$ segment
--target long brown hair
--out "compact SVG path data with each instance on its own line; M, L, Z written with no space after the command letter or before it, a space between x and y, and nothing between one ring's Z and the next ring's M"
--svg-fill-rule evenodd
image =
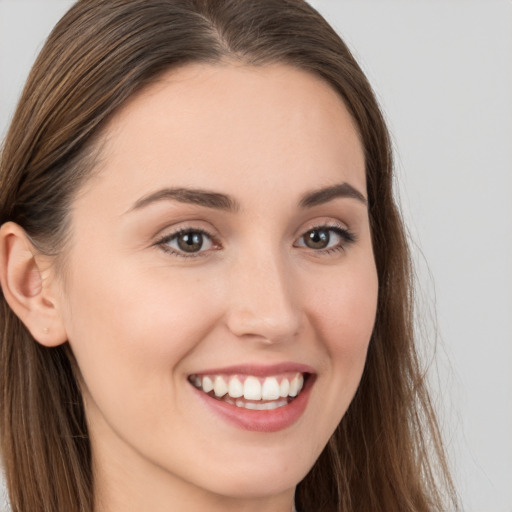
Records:
M54 28L32 69L4 144L0 162L0 225L10 220L20 225L43 253L59 256L65 244L69 209L77 191L92 171L101 129L122 104L163 72L186 63L232 61L255 66L276 63L288 64L322 77L339 93L356 122L365 151L370 222L379 281L378 311L362 380L352 404L317 462L297 488L296 499L298 510L313 511L431 512L457 506L438 429L425 384L425 378L415 350L412 315L412 272L404 229L392 195L392 158L389 136L371 87L343 41L313 8L301 0L79 0ZM1 449L13 512L92 512L94 487L91 454L83 405L74 370L74 360L68 345L48 349L37 343L1 297L0 321L0 413Z

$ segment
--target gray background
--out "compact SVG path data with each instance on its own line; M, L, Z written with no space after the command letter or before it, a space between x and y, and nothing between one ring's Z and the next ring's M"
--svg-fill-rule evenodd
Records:
M414 248L419 284L420 327L424 357L430 361L435 355L433 388L465 512L512 512L512 115L512 3L508 0L318 0L312 1L347 41L373 83L388 119L395 143L400 198ZM65 0L0 0L0 137L4 136L8 122L31 64L53 24L73 2Z

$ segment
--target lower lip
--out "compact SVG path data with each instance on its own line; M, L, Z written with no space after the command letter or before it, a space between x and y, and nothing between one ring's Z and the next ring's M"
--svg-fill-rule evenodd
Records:
M310 376L307 380L304 387L297 397L285 406L270 410L252 410L232 405L220 400L213 398L193 386L193 389L199 398L215 413L228 422L242 429L260 432L275 432L286 429L295 423L305 411L313 382L313 376Z

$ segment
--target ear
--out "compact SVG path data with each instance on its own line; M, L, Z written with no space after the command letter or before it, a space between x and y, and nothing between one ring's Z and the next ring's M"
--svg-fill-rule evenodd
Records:
M13 222L7 222L0 227L0 283L5 299L11 308L24 324L35 339L44 346L52 347L57 346L67 341L67 336L58 306L58 296L57 283L51 278L50 265L48 259L39 254L22 228Z

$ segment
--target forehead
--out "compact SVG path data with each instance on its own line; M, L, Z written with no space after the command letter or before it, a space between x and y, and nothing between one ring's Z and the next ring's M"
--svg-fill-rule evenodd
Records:
M218 188L235 196L251 188L271 179L272 187L293 192L293 184L297 183L297 194L304 193L299 188L326 186L346 180L364 192L366 188L363 151L354 122L337 92L324 81L310 73L285 65L272 65L259 67L227 64L217 65L194 64L170 71L129 100L106 126L101 179L105 186L108 182L132 191L123 200L138 193L167 186ZM315 183L306 184L308 176Z

